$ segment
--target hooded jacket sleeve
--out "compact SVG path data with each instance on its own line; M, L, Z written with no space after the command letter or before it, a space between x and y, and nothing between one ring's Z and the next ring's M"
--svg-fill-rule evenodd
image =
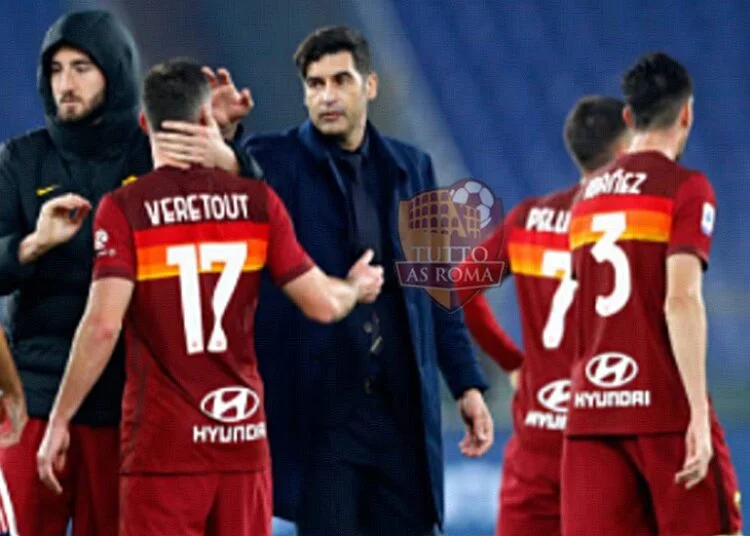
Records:
M0 147L0 295L8 295L17 289L23 281L31 277L34 271L33 263L21 265L18 256L19 245L26 235L22 219L19 185L19 177L12 158L12 151L10 146L6 144Z
M246 144L244 139L245 135L244 126L240 124L233 139L227 142L235 154L240 170L240 175L247 178L251 178L260 180L264 180L264 171L253 156L249 149L245 147Z

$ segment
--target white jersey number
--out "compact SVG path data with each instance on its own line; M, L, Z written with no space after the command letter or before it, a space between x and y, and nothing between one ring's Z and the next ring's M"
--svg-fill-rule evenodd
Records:
M622 310L626 304L632 292L630 264L624 250L615 243L626 230L626 215L622 212L612 213L595 215L592 219L592 231L605 233L592 248L591 252L597 263L609 262L614 270L614 286L609 296L598 296L596 302L596 312L603 317L611 316Z
M183 324L188 355L205 352L218 353L227 351L227 339L222 324L225 311L238 282L247 257L247 244L243 242L235 243L205 243L198 245L190 245L172 246L167 249L167 265L178 266ZM210 271L214 263L224 263L223 268L212 297L211 303L215 321L206 347L204 343L205 338L203 326L199 271Z
M624 251L615 243L626 230L626 215L621 212L595 215L592 219L592 231L604 233L590 250L597 263L608 262L613 266L615 278L614 287L608 296L598 296L596 302L596 311L603 318L616 314L624 308L632 292L630 265ZM542 265L542 275L553 276L562 271L563 277L553 297L550 311L542 335L542 341L545 349L554 349L559 347L564 333L564 322L566 314L572 303L579 283L571 278L571 256L568 252L548 251L543 254Z
M543 254L541 271L544 276L555 277L559 272L563 272L563 276L553 297L550 311L542 335L543 346L547 349L555 349L559 347L564 333L564 322L566 314L572 303L579 283L571 278L571 253L564 251L547 251Z

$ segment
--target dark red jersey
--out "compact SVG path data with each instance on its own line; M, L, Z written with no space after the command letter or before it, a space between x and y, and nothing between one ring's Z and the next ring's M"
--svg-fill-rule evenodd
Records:
M513 401L514 428L522 444L530 449L547 451L559 454L562 442L562 431L565 426L570 384L569 374L574 346L572 337L568 335L569 329L567 312L573 299L575 284L570 277L571 259L568 247L568 239L571 203L578 186L545 196L525 200L509 212L502 227L483 245L487 251L500 251L501 259L509 267L503 274L514 276L518 304L520 309L525 357L522 362L518 390ZM483 312L490 309L483 307L484 296L477 296L465 306L467 325L480 344L505 368L510 368L506 362L515 363L517 352L506 344L504 337L487 337L493 330L485 327L494 325L494 319Z
M671 347L664 311L666 292L666 260L669 255L682 252L697 255L706 266L714 226L716 201L711 185L703 174L682 167L658 152L639 152L622 157L583 184L573 206L570 232L574 276L579 284L574 314L579 340L572 370L572 391L567 431L571 435L604 434L635 434L685 431L689 418L687 399Z
M297 242L288 213L272 189L262 182L242 179L222 171L196 167L186 171L164 166L102 199L94 224L95 258L94 279L121 277L136 282L125 324L127 375L123 407L121 469L123 473L188 473L253 470L269 467L262 383L258 373L253 341L254 317L257 305L261 270L267 268L279 287L311 269L312 262Z

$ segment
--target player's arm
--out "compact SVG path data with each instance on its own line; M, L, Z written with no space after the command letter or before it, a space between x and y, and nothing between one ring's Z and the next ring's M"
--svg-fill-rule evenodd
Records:
M672 350L688 401L690 410L690 420L686 436L686 457L682 470L675 476L677 483L683 483L689 489L705 478L710 460L713 456L709 405L706 380L707 324L702 289L703 269L708 259L715 214L715 195L707 179L701 175L695 175L681 185L677 193L666 265L666 293L664 309Z
M127 279L115 277L106 277L93 282L90 291L87 307L74 337L66 370L61 383L56 400L50 415L50 421L67 425L72 419L82 402L98 379L109 361L120 334L123 320L131 299L134 283Z
M1 325L0 327L0 388L2 420L9 423L8 429L0 435L0 447L6 447L18 443L28 418L25 397L21 381Z
M467 327L481 349L503 369L508 372L516 370L523 362L523 354L510 337L503 329L497 321L488 300L483 293L472 298L464 307L464 314Z
M685 389L692 414L702 418L708 416L708 406L706 376L706 360L707 328L705 306L702 294L702 268L700 259L691 254L683 253L669 256L667 260L667 291L664 309L672 348Z
M108 277L97 280L92 284L86 309L74 337L67 366L50 415L46 432L37 456L39 476L45 485L57 494L62 493L62 489L55 475L55 470L59 471L64 467L66 450L69 443L69 425L81 404L101 375L110 359L120 334L122 322L130 302L134 286L132 281L117 277Z
M322 323L336 322L346 316L358 302L371 302L375 300L383 284L383 267L369 265L374 255L371 250L366 251L349 270L346 279L331 277L318 268L298 242L290 217L280 198L270 186L264 186L267 190L267 209L270 227L267 252L267 266L276 285L282 289L307 317Z
M373 251L369 250L353 265L346 280L326 275L320 268L314 266L301 275L284 285L282 289L309 319L322 323L331 323L341 320L350 313L357 303L370 303L375 300L383 283L383 272L382 267L370 265L373 255Z
M499 324L484 293L488 288L483 288L478 295L474 296L475 289L459 289L460 302L465 304L463 309L466 326L481 349L506 371L512 371L518 368L523 361L523 354ZM469 271L483 268L473 259L477 258L491 260L502 264L503 277L510 275L505 244L510 224L517 216L518 207L509 213L503 225L499 226L478 248L482 248L483 253L469 256L459 268L463 271Z
M670 256L667 261L667 293L664 309L672 348L688 401L690 409L690 420L686 442L686 460L682 470L676 476L676 482L685 484L688 489L700 482L706 475L709 462L713 454L711 440L709 404L707 395L706 366L707 325L705 307L702 295L702 272L701 261L693 255L684 253Z
M40 478L47 487L58 494L63 491L54 473L63 469L69 442L69 424L83 401L101 375L110 359L120 334L122 324L132 296L136 272L135 253L132 232L124 212L114 200L111 194L107 194L100 202L93 225L95 257L92 282L85 311L75 334L65 372L52 409L45 434L37 454L37 466Z

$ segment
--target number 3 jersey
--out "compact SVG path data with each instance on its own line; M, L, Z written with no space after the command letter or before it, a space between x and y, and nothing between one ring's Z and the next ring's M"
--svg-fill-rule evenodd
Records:
M685 431L689 420L687 398L671 347L664 311L666 292L666 258L675 253L693 253L706 267L715 219L715 195L704 174L682 167L658 152L641 152L625 155L582 184L573 206L570 233L574 276L579 284L574 309L578 343L571 375L572 389L567 428L568 435L610 434L637 434Z
M262 182L243 179L219 170L196 167L186 170L164 166L103 198L94 222L95 259L94 278L119 277L136 282L124 325L127 376L123 402L121 468L122 473L189 473L260 470L269 466L262 382L257 369L253 332L261 272L266 267L277 285L282 286L310 269L314 265L297 241L288 214L273 190Z

